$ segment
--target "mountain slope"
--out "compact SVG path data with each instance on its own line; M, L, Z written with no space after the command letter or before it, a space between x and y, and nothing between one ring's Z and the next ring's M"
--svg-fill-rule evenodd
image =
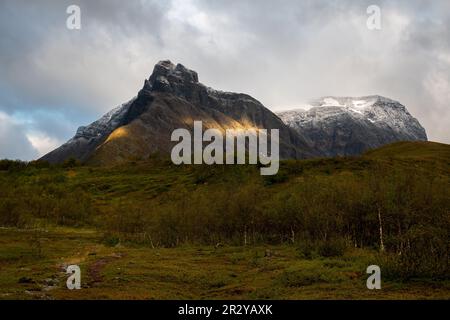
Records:
M64 145L41 158L54 164L73 157L84 162L99 164L117 163L132 158L145 158L156 152L168 154L174 144L170 140L171 132L178 128L193 129L193 121L203 121L203 128L215 128L223 131L229 128L247 129L251 128L280 129L280 158L304 158L321 155L310 147L311 143L294 130L285 125L277 116L255 99L245 94L217 91L199 83L197 72L185 68L182 64L175 65L169 61L161 61L156 65L152 74L138 94L136 98L109 113L99 120L86 127L81 127L75 136Z
M450 145L434 142L416 141L414 142L399 142L387 145L377 149L367 151L364 155L364 157L375 159L405 159L423 161L441 162L450 167Z
M52 163L59 163L69 158L74 158L84 162L88 159L98 146L104 141L105 137L113 132L117 128L125 123L126 115L135 99L133 99L128 102L121 105L115 108L106 114L100 119L85 127L79 127L74 137L64 144L41 158L43 160Z
M376 148L397 141L426 141L427 137L425 131L418 121L410 115L406 108L400 103L381 96L368 96L359 98L341 97L325 97L311 103L309 110L300 109L278 113L279 117L288 125L314 143L312 145L315 150L327 156L346 155L357 155L367 150Z

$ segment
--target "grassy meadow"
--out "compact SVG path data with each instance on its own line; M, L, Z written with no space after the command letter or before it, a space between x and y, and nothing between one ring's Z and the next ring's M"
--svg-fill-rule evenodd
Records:
M358 157L283 161L277 176L261 177L257 166L174 166L167 160L156 156L150 159L134 159L119 167L82 167L73 160L57 167L38 162L30 163L0 161L0 299L346 299L450 299L450 146L431 142L393 144ZM77 263L82 269L82 289L71 291L66 288L64 267ZM382 290L366 289L366 267L372 264L380 265L382 272Z

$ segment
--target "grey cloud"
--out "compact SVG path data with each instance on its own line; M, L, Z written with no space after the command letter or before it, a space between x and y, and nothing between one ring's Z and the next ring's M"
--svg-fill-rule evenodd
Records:
M6 158L11 159L15 159L30 160L34 159L38 156L38 152L32 145L24 133L24 129L21 125L14 122L14 121L4 114L0 113L0 120L1 124L0 129L0 159Z
M1 29L0 34L0 45L2 49L2 56L0 64L0 71L3 75L0 82L5 90L0 91L3 106L10 111L20 109L54 109L58 110L76 107L82 112L103 111L119 102L116 96L117 92L132 94L130 89L137 90L137 76L140 84L148 71L144 71L139 75L129 75L133 71L133 64L138 65L146 57L136 57L134 50L138 54L143 53L151 45L160 44L158 37L160 30L163 8L167 6L166 2L147 1L126 3L122 1L80 1L83 28L81 32L71 31L65 28L66 7L74 1L7 1L0 4ZM132 83L124 85L123 80L131 80Z

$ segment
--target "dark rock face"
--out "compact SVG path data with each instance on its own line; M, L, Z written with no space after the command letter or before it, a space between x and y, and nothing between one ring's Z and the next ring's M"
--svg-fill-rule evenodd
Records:
M305 158L321 155L310 147L311 143L299 133L284 124L279 117L266 108L257 100L245 94L217 91L199 83L197 72L185 68L182 64L175 65L168 61L161 61L156 65L152 74L134 99L114 109L97 121L86 127L80 127L75 136L65 144L41 158L53 163L59 163L71 157L82 161L101 164L121 161L136 157L146 157L156 152L169 154L173 144L170 140L171 131L178 128L192 129L193 121L203 121L205 128L216 128L223 131L229 128L250 128L279 129L280 137L280 158Z
M377 148L383 145L398 141L427 141L427 136L425 130L415 118L411 116L405 107L398 102L379 96L369 96L356 98L344 97L325 97L313 102L308 110L301 109L277 113L286 124L305 136L312 143L312 147L317 151L327 156L335 156L358 155L369 149Z

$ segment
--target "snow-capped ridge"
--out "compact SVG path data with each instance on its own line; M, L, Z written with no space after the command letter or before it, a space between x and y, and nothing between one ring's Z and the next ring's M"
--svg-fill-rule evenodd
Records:
M345 107L349 107L364 108L372 106L377 103L386 104L400 104L399 102L379 95L369 95L371 96L350 97L325 96L310 102L310 105L317 107L324 106Z
M427 140L426 132L420 124L400 102L378 95L358 97L340 97L330 96L322 97L311 102L309 109L295 109L276 113L282 120L298 132L307 136L318 149L331 156L359 154L365 150L378 147L384 144L397 141L404 141Z

